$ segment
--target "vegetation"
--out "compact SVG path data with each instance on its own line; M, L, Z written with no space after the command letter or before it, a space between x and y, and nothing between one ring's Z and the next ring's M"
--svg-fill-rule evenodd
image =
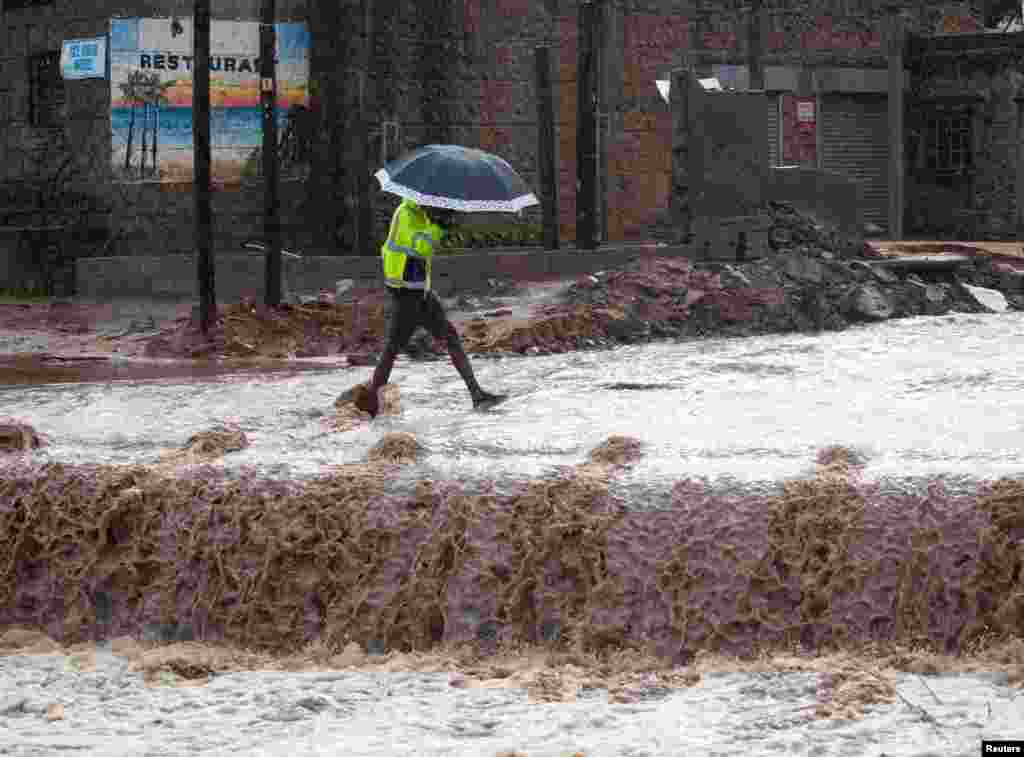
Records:
M40 286L33 289L11 288L0 288L0 304L21 304L33 302L49 302L52 298L44 292Z
M458 250L472 250L507 247L528 247L537 246L542 243L542 226L538 223L496 223L477 226L455 226L442 242L440 254L452 254Z

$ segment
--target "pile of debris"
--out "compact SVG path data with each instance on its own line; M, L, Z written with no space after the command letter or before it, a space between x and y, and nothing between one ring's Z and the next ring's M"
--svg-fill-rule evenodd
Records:
M357 299L337 304L321 301L300 305L283 304L277 307L269 307L253 301L245 301L219 307L217 319L209 339L200 332L198 311L187 318L183 318L148 341L144 353L147 357L166 358L223 356L284 358L293 357L322 357L331 354L361 354L377 348L387 320L387 308L380 292L367 292Z
M776 252L786 252L793 251L822 257L826 259L847 259L865 256L867 249L863 237L844 232L829 224L823 223L809 215L800 211L790 203L782 201L769 201L766 206L771 223L769 235L769 247Z
M974 288L994 289L1003 294L1010 309L1024 309L1024 272L982 257L956 270L914 272L891 267L858 236L817 220L788 203L772 201L765 206L771 220L769 243L761 256L733 263L640 255L625 265L581 277L563 291L558 302L533 307L528 315L513 318L511 308L478 313L459 328L468 352L480 354L551 354L669 338L739 336L796 331L838 330L854 324L909 316L991 312ZM219 355L284 358L347 354L351 365L370 365L384 339L389 307L383 290L346 287L337 289L345 301L325 299L270 309L248 302L222 308L212 341L201 338L195 316L150 340L145 353L152 357ZM406 348L411 357L430 360L444 359L447 347L420 329ZM516 288L488 279L486 292L511 294ZM455 310L481 303L465 294L453 303Z
M45 440L33 427L28 424L13 418L0 418L0 453L7 453L26 452L45 446Z

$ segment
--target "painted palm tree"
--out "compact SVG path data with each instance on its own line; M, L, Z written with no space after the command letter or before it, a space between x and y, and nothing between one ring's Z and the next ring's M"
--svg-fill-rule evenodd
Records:
M158 171L158 158L157 154L158 146L159 122L161 107L170 103L166 93L174 86L174 82L161 82L159 75L155 73L144 78L143 97L148 115L152 115L152 131L150 149L151 154L150 167L154 176ZM145 163L145 142L143 148L143 163ZM147 118L147 123L151 120Z
M130 114L128 134L125 156L124 169L126 173L130 172L133 149L136 114L136 106L142 103L142 91L145 75L138 71L132 71L126 81L119 85L123 98L130 104Z

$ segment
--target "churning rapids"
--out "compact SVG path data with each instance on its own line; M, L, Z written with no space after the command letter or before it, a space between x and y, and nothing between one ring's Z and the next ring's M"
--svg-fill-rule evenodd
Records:
M400 359L391 378L402 388L402 414L344 434L327 434L317 421L343 389L369 376L369 367L277 373L254 378L252 373L191 382L178 379L19 387L0 390L3 413L25 420L50 439L36 457L69 462L145 463L216 422L236 423L247 435L250 446L223 459L227 469L251 469L268 476L307 477L331 465L362 460L370 447L387 431L409 431L424 445L428 454L408 474L466 478L536 475L576 461L610 434L627 434L643 441L646 455L622 481L652 492L685 476L742 484L773 481L806 472L817 449L837 443L862 452L868 462L865 477L892 479L926 477L998 478L1024 469L1024 313L909 318L817 335L798 334L658 344L530 358L475 359L482 385L513 394L508 404L490 413L473 413L462 382L447 361L418 363Z
M360 461L387 431L410 431L427 450L402 476L469 480L531 477L573 464L612 433L641 439L646 455L614 483L631 508L656 508L673 483L686 475L729 487L756 488L808 472L820 448L839 444L864 454L864 478L900 483L943 475L949 485L1024 473L1024 312L902 319L838 332L667 343L531 358L475 359L482 385L515 395L507 404L488 413L474 413L458 376L448 362L398 363L392 377L402 392L402 413L344 433L329 433L319 421L342 391L368 376L370 368L248 373L188 382L180 379L0 388L1 413L28 422L49 441L33 454L37 459L81 463L149 463L215 423L236 423L248 436L249 446L218 462L230 470L253 469L268 477L312 477L332 465ZM536 757L715 754L914 756L979 754L981 739L1024 739L1024 699L1001 674L897 675L891 695L869 700L859 720L808 718L829 671L717 673L677 692L649 687L631 701L610 700L607 691L582 689L575 701L536 703L521 689L463 687L448 673L410 672L233 673L214 676L205 686L150 686L102 644L89 668L62 654L0 657L0 755L39 756L72 751L82 755L248 754L253 755L452 755Z

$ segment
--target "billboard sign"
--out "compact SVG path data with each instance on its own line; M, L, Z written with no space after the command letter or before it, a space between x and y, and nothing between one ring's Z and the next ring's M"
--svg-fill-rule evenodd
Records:
M176 24L165 18L112 18L110 37L111 116L114 174L123 181L150 180L172 183L193 182L192 100L193 78L193 41L192 18L179 18ZM238 183L258 166L262 135L259 64L259 23L212 20L210 73L211 177L219 183ZM300 131L294 125L308 113L308 92L310 37L305 23L277 23L276 27L277 45L277 84L276 113L280 138L285 142ZM301 167L282 160L281 178ZM295 154L284 148L283 154Z
M60 64L62 76L66 80L93 78L106 78L106 39L101 37L90 39L79 39L65 40L62 45Z

